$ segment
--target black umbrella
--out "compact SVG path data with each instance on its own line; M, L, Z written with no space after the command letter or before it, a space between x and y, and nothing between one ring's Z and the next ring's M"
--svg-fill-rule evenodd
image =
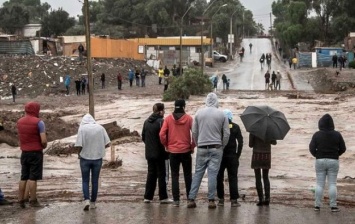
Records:
M241 116L241 119L247 131L263 140L282 140L286 135L290 129L290 127L285 116L282 112L276 110L268 106L248 106Z

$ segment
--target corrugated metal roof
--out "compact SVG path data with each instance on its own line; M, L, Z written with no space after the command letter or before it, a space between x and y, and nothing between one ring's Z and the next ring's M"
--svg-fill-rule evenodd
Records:
M175 46L180 45L180 38L178 37L174 38L170 37L166 38L160 37L162 38L143 38L129 39L129 40L137 42L140 44L150 45L155 46L159 45L164 46ZM182 45L187 46L196 46L201 45L201 38L199 37L195 37L191 38L183 37L182 40ZM211 39L209 38L203 37L203 43L204 45L208 45L211 43Z
M0 54L22 54L33 55L35 54L32 46L30 41L26 40L27 41L0 41Z
M61 36L57 38L64 40L63 41L63 43L82 43L86 41L86 37L84 36Z

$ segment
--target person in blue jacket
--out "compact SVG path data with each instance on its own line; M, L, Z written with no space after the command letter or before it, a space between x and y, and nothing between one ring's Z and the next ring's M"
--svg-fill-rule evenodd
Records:
M69 95L70 86L71 80L71 78L69 74L67 75L66 75L64 83L66 90L66 95Z
M129 77L130 87L132 87L134 76L135 75L133 71L130 69L129 68L128 79Z

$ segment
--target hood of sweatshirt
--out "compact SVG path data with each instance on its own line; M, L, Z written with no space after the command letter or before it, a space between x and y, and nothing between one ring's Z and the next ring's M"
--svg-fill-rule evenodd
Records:
M91 124L95 124L96 122L92 116L93 115L87 114L85 115L83 116L85 117L83 117L80 125Z
M318 123L319 130L326 131L330 131L335 129L333 120L331 116L332 115L326 114L324 115L323 115L320 119Z
M214 93L209 93L206 98L206 102L205 102L207 107L214 107L218 108L218 98L216 94Z
M158 119L162 119L164 117L162 116L158 113L153 113L149 116L148 121L149 123L153 123L154 122Z
M25 111L27 115L33 116L38 118L39 117L40 105L39 103L35 102L30 102L25 105Z

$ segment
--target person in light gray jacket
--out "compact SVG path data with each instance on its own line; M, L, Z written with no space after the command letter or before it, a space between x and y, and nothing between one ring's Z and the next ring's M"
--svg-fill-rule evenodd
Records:
M101 169L102 163L102 159L105 155L105 148L110 147L110 140L108 135L104 127L99 124L97 124L93 117L89 114L86 114L82 119L81 123L79 127L77 138L75 145L79 150L80 165L82 176L82 188L84 196L84 211L96 208L95 203L97 198L99 177ZM91 183L92 187L91 196L90 198L89 190L90 172L91 174Z
M187 207L192 208L196 207L195 199L206 169L208 170L208 192L209 208L216 208L215 199L215 195L217 183L217 176L222 158L223 154L223 148L227 145L230 134L229 123L228 119L221 110L218 109L218 96L214 93L208 93L206 100L206 107L199 110L197 112L194 119L192 129L192 136L196 144L197 142L197 149L195 171L193 178L190 192L188 197L189 201Z

